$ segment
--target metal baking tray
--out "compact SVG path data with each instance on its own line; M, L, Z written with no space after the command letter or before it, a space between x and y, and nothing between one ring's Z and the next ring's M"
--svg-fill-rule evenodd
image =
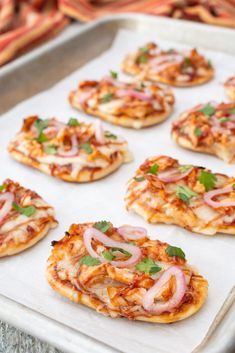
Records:
M102 53L110 47L118 30L123 28L133 30L140 33L157 33L158 38L179 42L225 52L235 55L235 30L214 27L202 24L143 15L129 14L123 14L108 17L87 25L73 24L62 36L7 65L0 70L0 114L7 111L21 101L49 88L75 70ZM64 325L5 297L0 295L0 318L21 329L50 343L66 352L75 353L83 352L96 353L108 353L117 352L116 349ZM230 353L235 352L235 287L234 287L215 319L203 341L192 353Z

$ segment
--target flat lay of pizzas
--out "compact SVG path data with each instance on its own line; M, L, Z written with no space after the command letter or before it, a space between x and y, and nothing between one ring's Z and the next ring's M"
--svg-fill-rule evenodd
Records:
M66 233L63 239L53 242L53 249L47 263L47 278L52 288L62 295L77 303L81 303L103 314L114 318L123 317L133 320L138 320L159 323L167 323L182 320L196 313L205 302L207 295L207 281L191 267L187 264L183 250L157 240L150 240L145 229L126 225L116 228L110 222L102 221L94 223L73 224Z
M225 81L224 86L225 91L228 97L233 101L235 101L235 76L233 76L229 78Z
M37 193L22 186L18 183L8 179L1 184L0 189L0 257L17 254L32 246L44 237L46 236L50 229L56 227L57 223L53 207L41 198Z
M132 157L128 149L127 143L124 139L113 134L108 131L104 131L100 123L89 124L80 122L75 118L71 118L67 124L60 122L54 118L42 120L37 116L32 116L25 119L21 130L9 144L8 150L12 157L18 161L38 169L49 175L71 182L88 182L102 178L119 168L122 164L130 161Z
M184 87L189 87L205 83L213 78L214 74L214 70L210 61L200 54L195 48L184 52L180 52L172 48L165 50L161 49L157 44L151 42L142 47L139 48L135 53L129 54L125 57L121 67L125 73L141 77L142 79L159 82L175 86Z
M204 104L200 104L183 113L173 122L172 129L172 137L178 145L195 151L202 152L218 156L218 157L228 163L235 163L235 103L225 103L209 102Z
M235 234L235 178L213 172L207 168L180 164L178 160L167 156L158 156L147 159L139 168L134 176L129 182L125 200L127 209L138 214L150 223L157 223L174 224L197 233L212 235L219 233Z
M70 104L77 109L85 112L117 125L134 128L137 129L157 124L168 118L172 111L174 103L174 96L170 89L161 87L156 84L145 81L133 81L132 84L117 80L117 73L111 71L111 76L106 76L99 81L84 81L80 82L77 90L70 93L69 98Z

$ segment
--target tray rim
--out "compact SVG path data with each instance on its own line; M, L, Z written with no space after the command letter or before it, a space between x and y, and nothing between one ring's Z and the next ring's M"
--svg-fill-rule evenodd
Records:
M81 332L75 330L61 323L0 294L0 319L1 319L20 329L49 343L65 352L74 353L87 352L89 347L89 353L111 353L119 351L104 343ZM149 25L152 21L161 23L166 25L170 23L179 28L182 26L192 30L200 30L217 33L221 36L224 35L235 39L235 31L231 29L218 27L204 24L178 20L149 15L130 13L125 14L110 15L90 23L82 25L76 23L72 25L74 28L63 36L57 38L28 53L3 67L0 71L0 78L12 72L22 66L38 59L45 54L61 46L74 38L79 37L85 32L89 32L102 25L114 23L117 29L126 28L123 21L133 21L138 22L147 21ZM227 340L220 338L216 353L224 353L224 349L228 346L229 341L233 339L235 332L235 322L234 321L229 337L227 335ZM222 307L228 302L230 303L223 315L220 318L215 328L217 329L226 315L229 308L233 305L233 310L235 307L235 286L232 292L232 302L231 299L231 292ZM216 352L210 347L206 348L208 340L214 332L209 330L206 336L207 340L202 347L201 344L193 350L193 352L214 353ZM32 320L37 322L36 328L31 324ZM231 325L235 318L235 309L231 321ZM235 53L235 48L229 51L230 54ZM226 48L218 50L229 53ZM213 326L217 316L220 316L220 310L211 326ZM139 32L144 32L144 29L138 29Z

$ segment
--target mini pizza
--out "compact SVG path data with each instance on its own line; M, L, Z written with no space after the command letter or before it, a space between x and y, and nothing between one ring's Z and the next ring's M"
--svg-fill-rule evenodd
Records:
M55 291L77 303L81 303L105 315L113 318L122 317L132 320L138 320L157 323L168 323L185 319L198 311L207 299L208 283L198 272L187 264L183 250L157 240L150 240L145 229L140 227L127 226L127 225L116 228L109 222L103 221L95 223L73 224L62 240L52 242L53 250L48 260L47 275L48 282Z
M8 149L12 157L22 163L26 164L65 181L74 182L88 182L102 178L119 168L122 164L130 161L131 157L127 143L123 138L115 135L108 131L104 131L99 121L91 124L80 122L75 118L71 118L67 124L60 122L54 118L43 120L36 116L31 116L24 120L22 129L10 143Z
M72 91L69 96L69 102L74 107L89 114L96 116L113 124L137 129L157 124L166 119L172 111L174 103L174 96L170 90L149 82L141 81L137 81L130 83L122 82L117 79L117 73L111 71L111 76L108 76L99 81L81 81L76 91Z
M127 193L125 199L127 209L133 211L141 216L150 223L157 223L174 224L197 233L212 235L219 233L235 234L235 178L229 177L223 174L213 173L208 169L191 165L181 165L177 160L167 156L158 156L146 160L139 168L136 172L133 178L129 181Z
M190 110L183 113L172 125L172 136L176 143L185 148L200 152L216 155L221 159L228 163L235 163L235 103L222 103L210 102L208 103L198 105Z
M175 86L184 87L188 87L202 84L212 79L214 71L210 61L206 60L195 48L184 52L180 52L174 49L164 50L160 48L154 43L149 43L140 48L134 53L127 55L123 62L122 67L123 71L132 75L137 75L143 79L159 82Z
M12 255L21 252L37 243L41 239L46 236L50 229L56 227L57 223L55 218L54 209L35 192L20 186L20 184L9 179L6 179L0 187L0 257Z
M235 75L234 77L230 77L224 84L224 88L227 95L231 100L235 101Z

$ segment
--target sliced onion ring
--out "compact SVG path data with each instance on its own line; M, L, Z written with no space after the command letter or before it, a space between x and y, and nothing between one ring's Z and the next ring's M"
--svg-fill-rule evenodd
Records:
M232 201L226 200L215 201L212 199L216 196L225 194L235 191L232 186L229 186L229 187L212 190L204 194L204 201L210 206L214 208L225 207L234 207L235 205L235 200L230 200Z
M141 227L136 227L128 225L123 225L117 229L118 233L126 240L137 240L142 239L147 237L147 231L145 228Z
M157 174L158 179L166 183L175 182L180 180L184 178L191 172L193 167L190 167L186 172L182 173L180 172L178 168L172 168L164 172L160 173Z
M73 135L71 138L71 149L67 151L65 151L61 146L58 150L57 155L61 157L72 157L77 155L78 153L78 146L77 139L76 135Z
M11 209L12 208L12 204L14 200L14 194L10 192L5 192L0 194L0 202L4 202L4 203L0 210L0 223L1 223L3 219L4 219Z
M150 101L154 98L151 95L146 93L137 91L133 89L121 89L117 91L116 94L119 97L123 97L127 96L134 97L141 100L146 101Z
M143 298L143 302L142 303L145 310L154 314L158 315L164 312L170 312L179 305L186 291L186 282L184 272L177 266L172 266L167 269L150 289L146 293ZM174 293L168 301L164 302L159 302L155 303L155 298L161 291L164 286L168 283L172 276L174 276L176 281L176 288Z
M103 233L96 229L92 227L86 229L83 236L84 242L85 247L89 254L91 256L100 260L100 262L105 263L109 262L111 265L122 268L123 267L129 267L135 265L140 259L142 254L140 249L137 246L116 241L110 238ZM108 247L116 247L127 251L131 253L131 257L127 260L123 261L109 261L107 260L103 257L97 254L93 248L91 243L93 238L99 241Z

